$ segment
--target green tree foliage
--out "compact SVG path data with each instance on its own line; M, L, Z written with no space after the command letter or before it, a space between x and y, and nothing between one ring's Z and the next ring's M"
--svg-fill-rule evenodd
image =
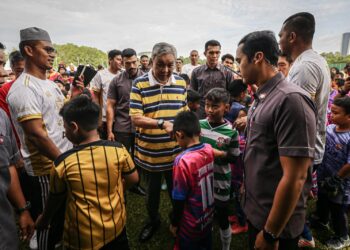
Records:
M106 67L107 63L107 54L104 52L96 48L85 46L80 46L70 43L61 45L53 44L57 51L57 54L55 62L55 68L59 63L64 62L68 66L71 62L75 65L84 64L89 64L96 67L100 64Z
M331 52L325 53L325 52L320 54L326 59L329 64L333 64L348 63L350 62L350 55L344 56L343 56L338 52L334 52L336 53Z

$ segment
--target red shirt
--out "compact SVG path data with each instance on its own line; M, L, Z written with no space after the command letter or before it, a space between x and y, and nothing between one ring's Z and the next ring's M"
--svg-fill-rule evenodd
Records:
M18 148L20 148L20 141L16 130L12 122L8 104L6 100L8 94L12 85L16 80L16 79L12 81L4 84L2 86L0 89L0 108L4 110L8 116L11 122L12 128L14 132L15 135Z

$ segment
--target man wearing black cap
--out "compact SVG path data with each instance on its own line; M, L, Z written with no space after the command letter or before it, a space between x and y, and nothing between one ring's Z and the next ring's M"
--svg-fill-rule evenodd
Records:
M65 137L62 117L59 116L59 111L64 103L64 97L62 93L55 83L46 79L46 71L52 68L56 52L51 42L49 34L44 30L34 27L20 30L20 42L19 46L21 53L25 59L25 70L13 84L8 94L7 99L10 109L11 116L22 145L21 151L24 159L24 163L27 175L24 191L27 199L31 202L32 206L30 210L32 217L36 219L45 206L49 188L49 178L50 170L54 160L62 153L66 151L73 146ZM38 249L54 249L55 244L61 235L57 231L57 225L62 225L62 220L61 223L52 222L52 227L48 230L38 231Z

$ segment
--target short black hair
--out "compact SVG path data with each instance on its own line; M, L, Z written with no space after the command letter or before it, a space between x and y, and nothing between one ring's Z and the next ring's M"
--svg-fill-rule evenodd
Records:
M124 49L122 52L122 58L126 57L129 58L133 56L137 56L136 52L135 50L131 48L126 48L128 49Z
M333 104L344 109L345 113L348 115L350 115L350 97L348 96L343 96L345 97L338 98L334 100Z
M181 73L183 74L179 74L180 77L184 79L187 85L191 84L190 83L190 79L187 74Z
M193 112L189 111L183 111L179 113L176 115L173 126L173 132L182 131L188 137L200 136L201 130L199 122L197 115Z
M238 44L238 46L243 44L242 50L244 54L248 57L249 62L251 62L256 52L263 52L265 57L272 66L277 66L279 51L279 47L274 32L267 30L262 31L256 31L248 34L242 38Z
M293 32L297 34L303 41L308 43L312 42L313 37L315 32L315 20L314 16L310 13L306 12L301 12L293 15L289 17L285 20L283 24L285 28L288 32Z
M85 95L81 95L75 98L74 98L64 105L60 111L60 114L63 118L66 123L75 122L85 131L90 131L98 128L98 123L100 110L98 105L92 101L92 99Z
M140 59L145 58L150 58L146 55L141 55Z
M188 90L187 91L187 101L190 102L196 102L201 100L201 96L197 91L190 89Z
M238 97L241 93L246 91L247 89L247 85L243 83L243 80L241 79L236 79L229 83L228 88L229 93L234 97Z
M205 45L205 51L207 51L208 47L211 46L219 46L221 49L221 45L219 41L215 40L210 40L206 42Z
M228 54L223 55L221 58L222 63L224 61L225 61L226 58L231 59L234 63L234 56L228 53Z
M183 64L183 59L179 57L180 58L175 59L178 60L180 60Z
M280 49L279 51L279 57L283 57L286 58L287 62L290 64L292 64L293 61L291 57L285 53L283 53Z
M19 62L24 60L24 58L21 53L17 50L14 51L9 54L9 56L10 66L13 67L13 65Z
M0 42L0 49L5 50L6 49L5 45Z
M122 53L120 50L118 50L115 49L108 52L108 58L109 60L113 60L115 57L120 55L121 57Z
M228 104L230 100L230 97L228 93L225 89L221 88L213 88L206 94L205 99L211 101L215 103L219 103L224 102L222 103Z

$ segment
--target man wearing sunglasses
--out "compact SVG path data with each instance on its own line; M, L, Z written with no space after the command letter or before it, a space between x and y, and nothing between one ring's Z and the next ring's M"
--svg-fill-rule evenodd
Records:
M20 138L22 148L21 150L27 175L25 177L23 182L25 195L31 204L30 213L34 220L42 213L48 195L50 170L54 160L62 153L73 147L65 136L62 117L58 113L64 103L64 97L62 93L55 83L46 79L46 71L52 68L56 53L51 41L49 34L44 30L34 27L20 30L20 36L21 40L19 45L20 51L25 59L25 67L24 71L13 84L8 94L7 98L13 123ZM38 249L54 249L55 245L60 239L61 235L60 226L63 226L63 219L56 218L57 222L53 221L50 229L37 232L37 241Z

